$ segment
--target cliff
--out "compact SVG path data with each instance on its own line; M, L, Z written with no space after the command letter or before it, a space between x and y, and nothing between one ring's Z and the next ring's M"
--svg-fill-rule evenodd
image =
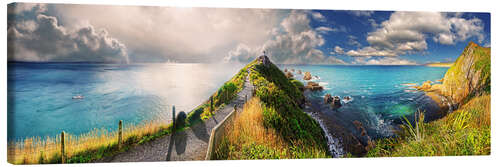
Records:
M463 104L466 99L473 96L484 93L485 92L490 93L490 87L491 73L490 68L491 60L491 49L479 46L475 42L470 42L455 62L449 69L443 78L443 82L442 86L436 86L440 88L440 93L445 96L450 98L453 104Z

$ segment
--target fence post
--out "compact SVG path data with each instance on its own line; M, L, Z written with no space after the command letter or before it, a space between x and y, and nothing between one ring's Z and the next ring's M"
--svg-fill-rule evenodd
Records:
M61 157L62 163L65 163L66 162L65 151L65 134L64 130L61 134Z
M119 121L118 130L119 128L118 133L118 150L120 150L122 145L122 120Z
M173 105L172 110L172 132L174 132L176 127L175 116L176 116L175 109L175 105Z
M234 111L237 111L237 105L235 103L234 107Z
M245 101L244 102L246 103L248 99L247 100L247 95L245 93Z

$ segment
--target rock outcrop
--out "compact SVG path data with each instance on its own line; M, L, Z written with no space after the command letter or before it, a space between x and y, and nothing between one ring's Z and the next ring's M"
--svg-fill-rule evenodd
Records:
M323 90L323 87L318 84L319 83L313 82L307 82L307 86L306 84L305 89L313 91L322 90Z
M264 66L269 67L270 63L271 63L268 57L264 54L264 55L259 56L258 59Z
M285 76L288 78L292 78L295 76L292 74L293 73L289 71L285 73Z
M304 75L303 79L306 80L311 80L312 78L311 73L309 72L305 72Z
M339 96L335 96L333 99L332 105L331 103L332 108L337 109L341 107L342 106L340 97Z
M330 94L326 94L324 97L324 102L325 104L329 104L329 103L333 102L333 98Z
M486 92L490 92L491 73L490 69L491 59L491 49L479 46L473 42L470 42L452 66L448 70L445 75L441 80L442 84L435 84L431 85L429 80L421 86L416 86L418 90L426 91L436 102L439 102L439 98L435 98L436 94L446 97L451 103L454 106L462 104L467 97L476 95L486 91Z
M441 90L441 94L445 96L451 97L453 103L461 103L469 96L477 94L485 91L490 92L491 73L490 69L491 59L491 48L487 48L479 46L471 41L463 52L453 65L449 69L445 75L443 79L443 85Z

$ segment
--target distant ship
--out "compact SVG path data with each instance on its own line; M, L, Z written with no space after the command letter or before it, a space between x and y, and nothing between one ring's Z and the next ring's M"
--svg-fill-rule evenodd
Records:
M83 99L85 98L81 95L75 95L77 96L73 96L72 99Z

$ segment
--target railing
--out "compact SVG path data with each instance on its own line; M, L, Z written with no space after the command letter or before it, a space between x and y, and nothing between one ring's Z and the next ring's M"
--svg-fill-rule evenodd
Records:
M220 143L224 133L225 128L233 119L236 111L236 107L235 105L235 109L225 117L223 121L213 128L211 132L206 155L205 160L209 160L213 159L213 156L215 152L216 148Z

